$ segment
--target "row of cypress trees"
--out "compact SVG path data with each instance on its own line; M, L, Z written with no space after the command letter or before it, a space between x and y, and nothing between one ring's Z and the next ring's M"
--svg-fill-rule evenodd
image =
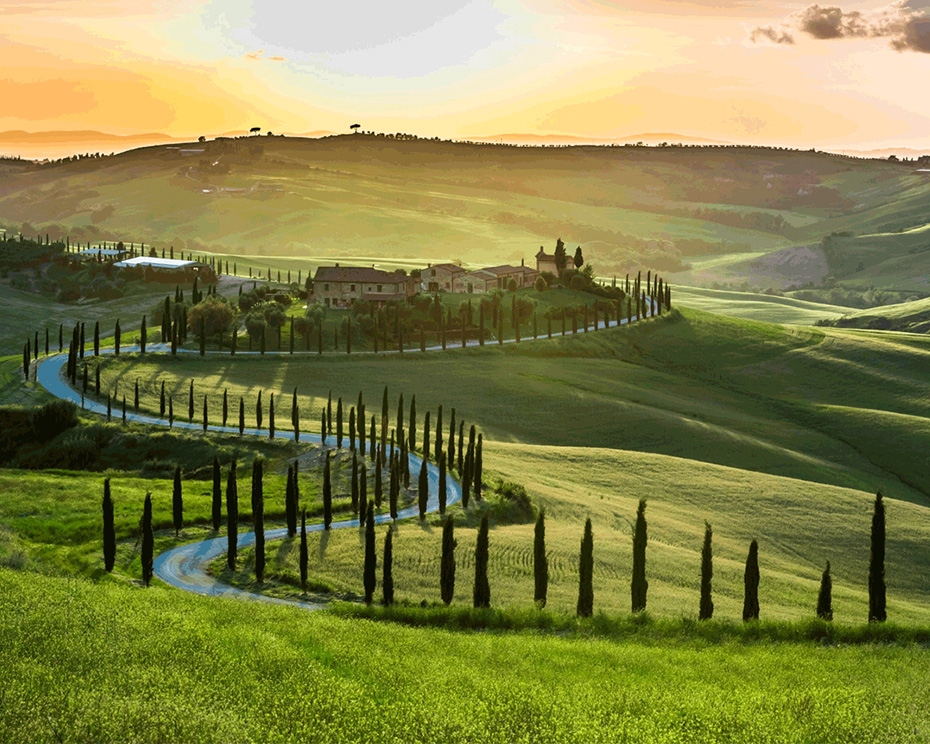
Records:
M875 500L871 533L871 548L868 583L869 599L869 623L886 621L886 591L884 573L885 547L885 512L882 495L879 491ZM648 586L645 574L647 537L646 500L639 500L633 535L633 561L631 587L631 607L633 613L645 612ZM593 615L593 533L590 517L585 524L580 547L578 597L576 611L579 618ZM479 527L475 550L475 572L473 590L473 607L478 608L490 607L490 589L488 579L488 516L484 514ZM453 517L449 516L443 521L440 572L440 598L446 606L450 604L454 594L456 568L454 553L456 546ZM545 510L540 508L534 531L534 602L539 609L546 605L549 579L549 570L545 547ZM760 580L757 539L750 542L744 573L744 597L742 617L744 621L758 620L760 612L758 592ZM701 553L701 570L699 620L708 620L713 617L712 582L713 573L712 526L705 522L705 533ZM366 603L371 604L373 600L377 565L373 513L370 507L365 528L365 550L363 576ZM394 604L394 587L392 573L393 549L393 526L386 535L383 556L383 605ZM828 561L822 576L816 606L816 616L826 621L833 621L832 596L832 578Z

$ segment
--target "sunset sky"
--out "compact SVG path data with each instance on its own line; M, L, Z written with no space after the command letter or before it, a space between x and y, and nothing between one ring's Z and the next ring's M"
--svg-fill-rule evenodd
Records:
M258 126L278 132L343 131L356 121L366 129L456 137L518 132L613 138L643 132L671 132L733 141L820 147L930 146L930 98L925 92L930 73L930 1L888 4L852 2L836 7L790 2L636 0L620 3L597 0L412 0L407 2L287 0L0 0L0 130L97 130L120 134L154 132L190 137Z

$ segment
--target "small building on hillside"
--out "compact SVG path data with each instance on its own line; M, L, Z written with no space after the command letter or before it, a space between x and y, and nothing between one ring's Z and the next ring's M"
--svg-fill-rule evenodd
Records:
M94 261L95 260L105 262L114 261L118 261L129 255L129 251L125 249L113 248L91 248L80 251L77 255L82 260Z
M456 278L453 291L467 293L483 293L497 289L507 290L511 280L515 282L517 289L532 286L540 272L523 265L519 266L501 265L465 273Z
M421 271L421 280L422 290L428 292L437 292L441 291L450 292L455 291L453 288L456 279L467 272L460 266L449 263L442 264L430 265L425 269Z
M349 307L355 300L363 300L380 304L395 300L404 300L416 294L418 282L401 271L389 272L367 267L342 267L338 265L331 267L318 267L313 280L313 291L308 301L324 304L329 307L342 308Z
M547 254L541 245L539 251L536 255L536 268L539 273L549 272L558 278L559 274L556 262L556 258L555 254Z
M141 256L113 263L114 268L120 269L145 281L157 281L167 283L175 283L192 281L196 276L201 283L211 283L216 281L216 275L212 267L205 263L197 261L155 257L149 256Z

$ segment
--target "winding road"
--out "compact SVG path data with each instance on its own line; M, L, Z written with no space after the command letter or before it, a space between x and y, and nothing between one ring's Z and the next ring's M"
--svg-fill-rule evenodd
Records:
M154 574L165 583L183 590L203 595L233 597L279 604L295 605L308 609L322 609L323 604L271 597L242 590L224 583L207 573L209 564L227 551L227 535L179 546L158 555L154 561ZM73 402L86 411L106 415L106 405L86 398L68 383L63 372L68 354L58 352L37 362L36 379L43 388L55 397ZM427 463L429 490L427 513L438 511L439 470L435 464ZM169 420L158 417L126 411L126 421L169 428ZM447 479L447 506L461 500L461 486L450 475ZM248 548L255 543L255 532L239 532L238 549ZM351 519L331 523L331 529L359 528L359 519ZM266 542L285 538L286 528L265 531ZM423 459L412 453L407 453L411 471L418 474ZM398 511L398 520L418 516L418 506L412 506ZM202 424L174 421L175 428L203 431ZM321 435L302 431L300 440L322 444ZM209 431L239 434L239 428L209 425ZM150 344L147 348L152 353L163 353L169 350L164 344ZM294 433L276 429L275 436L280 439L294 439ZM247 427L243 433L258 436L267 436L267 431ZM392 521L389 513L375 515L376 524ZM602 320L603 327L608 328L627 323L627 318L612 323ZM307 525L307 532L323 531L323 524ZM288 351L266 352L265 356L292 356ZM211 351L205 353L230 358L229 353ZM257 355L261 352L237 351L237 355ZM134 346L120 349L127 353L140 350ZM318 352L297 352L294 354L318 356ZM431 346L426 351L441 351L443 346ZM401 353L399 349L378 352L382 354ZM179 353L199 353L194 350L178 349ZM467 342L468 347L478 346L478 340ZM101 353L113 353L113 348L101 349ZM515 343L517 339L504 339L503 343ZM462 347L448 344L449 351ZM371 351L361 351L356 354L375 354ZM553 337L562 336L562 332L552 333ZM332 351L326 355L345 354ZM576 335L566 331L567 336ZM496 342L487 342L492 347Z

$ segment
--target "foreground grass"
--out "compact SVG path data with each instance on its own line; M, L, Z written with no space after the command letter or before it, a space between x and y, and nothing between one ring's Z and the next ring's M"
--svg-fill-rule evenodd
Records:
M156 588L149 591L0 570L0 694L4 702L0 739L7 741L332 741L567 742L571 741L716 742L904 742L925 740L930 733L930 716L922 702L930 651L921 646L877 645L812 648L809 644L708 642L699 637L619 643L595 638L559 638L527 633L461 633L374 623L251 603L203 598Z

